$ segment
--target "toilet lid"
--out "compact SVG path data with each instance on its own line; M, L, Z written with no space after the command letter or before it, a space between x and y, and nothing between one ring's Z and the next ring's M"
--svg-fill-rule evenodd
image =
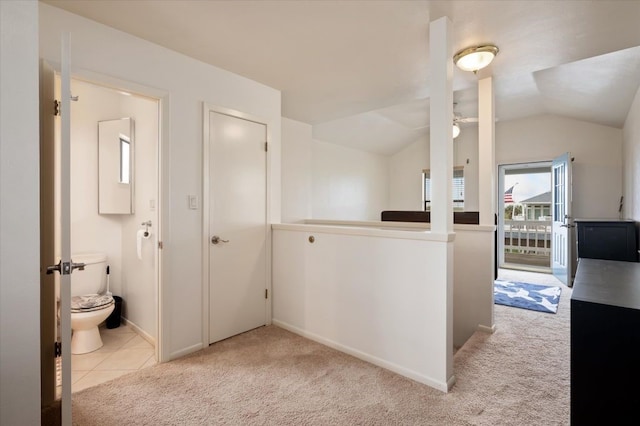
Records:
M88 312L103 309L108 306L114 303L113 297L109 295L90 294L88 295L76 296L72 297L71 302L71 312Z

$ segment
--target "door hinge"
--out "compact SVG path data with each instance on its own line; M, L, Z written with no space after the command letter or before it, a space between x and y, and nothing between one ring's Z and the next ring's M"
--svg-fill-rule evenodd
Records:
M60 102L58 100L54 100L54 116L60 116L61 114L60 110L61 106Z
M265 142L264 148L266 153L268 150L268 142Z
M61 346L61 342L55 342L54 345L54 357L61 357L62 353L61 350L62 350Z
M268 289L265 289L265 299L268 299Z
M163 249L163 243L162 241L158 241L158 247L159 249Z

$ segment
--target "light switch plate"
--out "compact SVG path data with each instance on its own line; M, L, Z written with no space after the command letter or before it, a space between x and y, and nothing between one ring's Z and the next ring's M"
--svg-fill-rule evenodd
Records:
M195 195L189 195L188 198L188 203L189 209L195 210L198 209L198 197Z

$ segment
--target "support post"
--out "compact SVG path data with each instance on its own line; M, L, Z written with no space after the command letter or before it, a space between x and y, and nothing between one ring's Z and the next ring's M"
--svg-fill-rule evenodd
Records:
M443 17L430 23L430 149L431 205L431 231L435 233L450 234L453 230L453 210L452 187L453 161L453 137L452 133L453 117L453 92L452 83L453 73L452 50L452 25L448 17Z
M478 172L479 180L478 184L479 196L479 218L480 225L495 225L496 202L495 167L495 121L494 94L492 76L479 80L478 87L478 109L479 113L478 128L479 141L478 156Z
M431 233L443 235L443 243L437 248L437 255L441 261L442 268L433 272L433 285L443 292L442 296L446 302L441 323L446 324L442 339L434 344L443 350L441 359L445 376L440 379L447 382L449 389L455 381L453 370L453 253L453 207L452 186L453 164L453 137L452 133L453 117L453 97L452 24L448 17L443 17L431 22L429 39L430 49L430 164L432 200L431 205Z

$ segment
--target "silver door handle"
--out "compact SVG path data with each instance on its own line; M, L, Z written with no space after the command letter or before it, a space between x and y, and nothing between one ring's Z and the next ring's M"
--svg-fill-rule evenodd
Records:
M47 266L46 274L53 274L53 272L58 271L62 275L68 275L72 273L74 269L84 270L85 263L81 263L65 262L59 261L58 264Z
M220 243L220 242L227 243L229 242L229 240L225 240L220 238L219 236L215 235L211 238L212 245L213 243L214 245Z

